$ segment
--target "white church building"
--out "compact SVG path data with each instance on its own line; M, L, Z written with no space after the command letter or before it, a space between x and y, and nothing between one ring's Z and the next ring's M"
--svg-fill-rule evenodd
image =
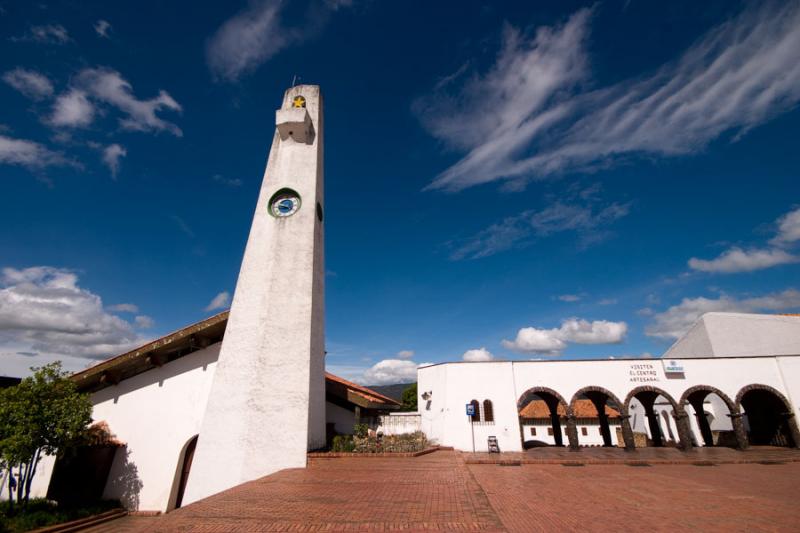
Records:
M91 393L94 421L104 423L117 440L82 470L81 486L107 498L118 498L131 510L164 512L285 468L306 467L308 451L323 448L333 433L350 433L356 420L371 423L399 407L399 403L370 389L325 373L324 330L324 272L323 106L319 86L301 85L288 89L276 114L276 128L230 311L209 318L73 375L79 389ZM539 446L619 446L631 451L646 445L675 447L775 445L796 447L800 442L796 418L800 396L800 317L719 313L705 314L661 359L508 361L438 363L418 369L418 425L431 441L465 451L486 451L489 437L494 437L502 451L518 451ZM41 464L32 493L44 496L69 477L69 467L50 458Z

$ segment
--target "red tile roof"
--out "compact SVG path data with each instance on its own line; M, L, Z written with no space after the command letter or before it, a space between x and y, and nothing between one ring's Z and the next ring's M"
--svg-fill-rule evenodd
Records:
M401 403L393 399L383 395L373 390L349 381L327 372L325 374L326 381L329 381L341 384L348 388L350 391L360 396L373 403L382 403L399 406Z
M545 401L540 399L535 399L530 402L520 411L519 416L523 418L550 418L550 411ZM598 415L593 403L587 399L578 399L573 406L574 415L578 418L596 418ZM605 412L608 418L617 418L621 415L618 410L606 405ZM565 408L560 404L557 409L559 416L566 416Z

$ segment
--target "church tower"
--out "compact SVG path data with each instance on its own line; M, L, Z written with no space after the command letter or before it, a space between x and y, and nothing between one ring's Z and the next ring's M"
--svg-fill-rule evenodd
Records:
M285 468L306 467L306 451L325 446L324 330L323 121L322 97L318 85L299 85L287 90L276 116L276 128L239 276L184 498L185 504Z

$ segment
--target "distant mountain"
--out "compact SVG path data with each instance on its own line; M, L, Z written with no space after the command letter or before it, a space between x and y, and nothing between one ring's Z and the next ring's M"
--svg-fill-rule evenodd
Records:
M414 383L406 383L404 384L378 385L368 385L367 387L383 395L396 400L402 403L402 394L404 390Z

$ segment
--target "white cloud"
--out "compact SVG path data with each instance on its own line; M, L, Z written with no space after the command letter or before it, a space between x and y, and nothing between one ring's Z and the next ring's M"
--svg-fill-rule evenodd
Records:
M284 48L304 41L318 33L326 25L331 13L353 5L352 0L327 0L306 11L306 18L301 25L290 28L283 26L281 19L281 13L288 3L282 0L249 0L248 5L229 19L225 21L209 40L206 51L207 63L214 77L219 80L235 82L243 76L253 71Z
M186 235L191 238L195 238L195 233L191 228L182 218L177 215L172 214L170 217L176 224L181 231Z
M401 350L396 354L399 359L412 359L415 354L416 353L412 350Z
M102 159L111 171L112 177L116 178L120 165L120 158L127 155L127 150L117 143L106 146L103 150Z
M23 41L36 42L46 44L56 44L60 45L65 44L71 40L67 31L61 24L50 24L48 25L31 26L28 32L21 37L12 38L12 41Z
M0 134L0 163L23 166L29 169L41 169L48 166L69 165L75 165L61 154L53 151L38 143L22 139L15 139Z
M732 247L713 260L706 260L691 258L688 262L689 267L695 270L713 273L727 273L748 272L768 268L779 265L797 262L798 258L782 250L776 249L756 249L746 250L736 247Z
M125 303L117 304L106 307L110 311L121 312L136 313L140 310L135 304Z
M216 174L212 176L212 180L218 183L231 187L238 187L242 185L242 180L238 178L227 178L220 174Z
M20 68L19 67L3 74L3 79L6 83L25 96L31 99L40 100L52 96L54 89L53 85L47 77L37 71Z
M416 382L418 365L414 361L395 359L386 359L377 363L370 368L365 370L361 382L371 385L380 385Z
M324 0L325 4L333 10L337 10L346 7L352 7L353 3L353 0Z
M580 248L601 242L611 234L605 227L628 214L630 210L630 203L615 203L605 206L598 206L593 203L568 203L557 201L542 210L527 210L518 215L505 218L502 222L494 224L463 240L451 244L454 248L450 255L452 260L476 259L493 255L507 250L526 246L538 238L545 238L557 233L572 231L578 234Z
M109 33L112 28L111 24L107 20L99 19L93 26L94 29L99 36L105 38L109 38Z
M166 91L160 90L158 96L147 100L140 100L134 95L132 85L121 76L119 72L106 68L83 69L76 77L75 86L97 101L113 106L127 116L119 120L120 125L123 129L135 131L152 132L166 131L180 137L182 133L181 129L173 123L161 119L156 113L162 110L168 110L181 113L182 107Z
M518 189L527 181L567 171L591 170L632 154L671 156L695 153L727 131L739 137L760 124L794 107L800 99L800 65L795 54L800 47L800 4L794 2L754 4L735 17L708 31L677 59L662 66L653 73L589 91L589 72L586 49L590 11L579 10L563 25L540 28L532 39L513 29L505 30L503 46L494 65L483 75L474 75L459 89L451 93L440 90L419 99L415 107L424 125L433 135L449 145L466 151L466 156L436 177L430 187L456 190L496 180L511 180Z
M105 311L99 296L79 286L77 275L69 270L42 266L22 269L4 268L0 281L0 347L14 346L20 351L64 355L92 359L100 359L126 351L142 342L130 323Z
M92 103L88 100L87 95L83 90L72 89L67 92L59 96L54 103L52 113L48 119L48 123L57 127L84 127L89 125L93 121L95 113L95 109Z
M618 300L615 298L605 298L598 301L598 305L614 305L618 303Z
M207 49L207 59L209 67L216 77L229 81L235 81L244 74L252 71L285 47L297 37L280 25L280 12L284 3L279 0L251 0L249 6L226 21L210 39Z
M230 305L230 293L226 291L218 293L204 309L206 312L225 308Z
M463 354L462 359L465 361L475 362L478 361L490 361L494 359L494 355L490 352L484 347L480 347L482 348L468 350Z
M795 209L778 218L776 222L776 235L769 242L775 248L753 249L745 250L736 246L729 248L713 260L704 260L692 257L688 262L688 266L695 270L713 273L728 273L747 272L764 269L780 265L799 262L800 258L787 252L781 248L790 245L800 239L800 209Z
M576 302L581 300L581 296L580 295L568 294L563 294L565 295L560 295L556 298L561 301L566 302Z
M134 322L137 327L143 329L148 329L152 328L155 324L154 320L150 317L145 315L139 315L135 317Z
M621 343L626 336L628 328L626 322L614 322L602 320L590 322L582 319L570 318L563 321L559 328L545 329L530 327L520 328L514 341L503 340L502 344L505 348L524 353L536 353L552 355L558 355L567 347L568 343L587 344L610 344Z
M800 240L800 207L780 217L777 222L778 229L777 234L770 242L775 245L781 246L796 242Z
M646 329L646 335L666 339L676 339L680 337L699 319L702 314L709 312L746 312L769 311L783 311L800 308L800 291L793 289L788 289L781 292L768 294L760 297L738 299L724 294L715 299L702 297L692 298L684 298L680 303L669 308L665 311L654 315L653 321Z

